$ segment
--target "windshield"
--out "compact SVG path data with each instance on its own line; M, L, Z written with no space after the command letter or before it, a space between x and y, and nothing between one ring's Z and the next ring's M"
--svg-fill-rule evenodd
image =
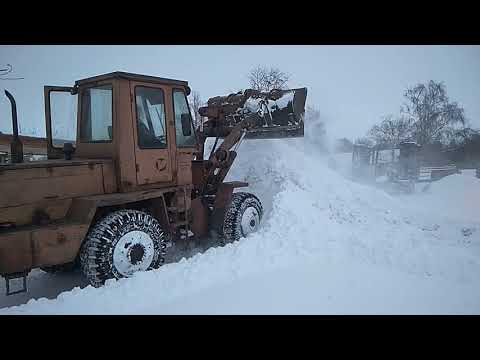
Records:
M182 126L182 115L187 115L191 119L190 113L187 101L185 94L182 90L174 90L173 95L174 111L175 117L176 137L177 147L192 147L196 145L196 140L195 133L192 122L190 122L190 134L184 134Z

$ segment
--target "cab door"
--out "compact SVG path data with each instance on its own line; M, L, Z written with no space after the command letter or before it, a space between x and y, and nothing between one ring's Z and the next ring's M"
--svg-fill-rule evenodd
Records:
M176 160L177 172L177 177L176 181L177 185L185 185L192 184L192 162L194 158L194 154L198 151L198 143L195 132L186 93L183 88L173 88L172 91L173 113L175 128Z
M72 87L56 86L44 86L45 108L46 131L48 159L63 158L63 143L70 142L74 147L76 143L77 121L77 96Z
M132 102L132 106L134 137L134 147L136 167L137 184L140 185L163 182L171 182L173 179L173 160L171 156L172 136L169 131L172 120L171 108L169 96L169 88L159 85L149 83L135 82L131 82L130 87Z

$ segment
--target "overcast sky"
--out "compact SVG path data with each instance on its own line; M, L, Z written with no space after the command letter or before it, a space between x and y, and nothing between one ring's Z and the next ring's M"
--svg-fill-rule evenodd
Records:
M480 128L480 46L69 46L0 46L0 68L9 63L15 67L11 76L22 76L25 80L11 81L0 81L0 131L11 133L10 105L2 90L7 88L16 98L20 124L24 128L37 129L37 135L44 136L44 118L43 85L72 86L75 80L113 71L125 71L184 80L188 81L193 90L199 91L204 101L212 96L223 95L248 87L247 73L255 65L275 66L291 74L290 87L308 87L307 104L318 108L327 124L327 129L332 139L344 136L353 139L362 135L384 115L398 114L405 88L430 80L444 81L450 98L464 107L467 116L473 127Z

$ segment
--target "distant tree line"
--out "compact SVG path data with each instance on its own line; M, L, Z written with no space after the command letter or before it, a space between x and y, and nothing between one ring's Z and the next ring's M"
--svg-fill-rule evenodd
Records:
M193 113L193 119L194 128L196 129L200 127L202 121L202 117L199 113L199 108L205 105L205 104L201 97L199 92L197 91L192 91L190 95L189 96L189 101L190 107Z
M451 101L447 95L445 83L431 80L426 84L419 84L406 90L404 94L404 101L397 116L391 115L383 117L381 122L373 126L368 132L366 137L376 144L397 146L401 141L414 141L421 145L442 144L443 146L460 145L479 132L469 127L464 110L457 102Z
M252 89L264 92L270 91L274 89L284 89L288 88L288 82L290 79L290 75L281 71L277 68L272 67L260 66L259 65L250 70L248 77L249 82Z
M398 115L388 115L383 117L379 123L375 125L367 132L366 136L355 140L355 144L376 145L387 148L398 146L399 143L406 141L413 141L432 152L449 152L449 157L456 161L480 161L480 131L469 126L464 109L457 102L450 100L447 94L446 85L442 82L430 81L425 84L421 83L407 89L404 94L404 100ZM337 150L344 149L349 146L353 148L353 143L348 144L347 139L337 140Z

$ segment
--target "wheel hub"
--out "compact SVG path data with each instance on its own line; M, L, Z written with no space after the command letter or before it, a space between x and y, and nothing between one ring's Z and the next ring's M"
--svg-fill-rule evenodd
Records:
M258 229L260 222L259 214L256 208L254 207L248 207L244 212L242 215L241 224L241 228L243 235L244 236L245 236L250 233L254 232Z
M134 265L138 264L142 260L145 253L145 251L143 245L139 244L136 244L131 247L129 255L130 259L130 262Z
M150 266L154 257L154 243L149 234L142 231L132 231L123 235L116 244L113 253L113 264L118 272L125 277L131 276L134 272L147 270Z

